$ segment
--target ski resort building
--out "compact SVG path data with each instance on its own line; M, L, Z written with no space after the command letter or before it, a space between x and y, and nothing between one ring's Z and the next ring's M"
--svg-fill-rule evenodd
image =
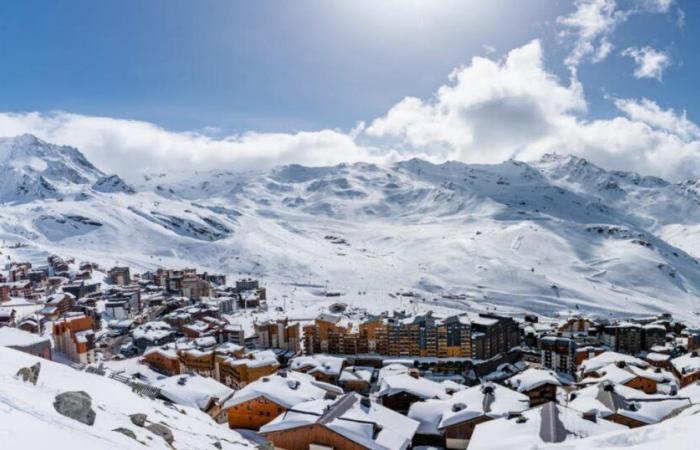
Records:
M85 364L90 364L95 362L95 333L93 329L94 323L92 317L87 316L80 314L76 314L61 318L53 323L53 338L55 349L68 357L75 362Z

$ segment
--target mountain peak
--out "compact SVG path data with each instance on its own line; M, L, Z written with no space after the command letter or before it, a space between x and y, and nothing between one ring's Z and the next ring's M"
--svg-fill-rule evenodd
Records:
M21 202L44 198L60 198L64 194L79 188L86 183L91 183L105 176L102 172L89 162L81 152L74 147L51 144L44 141L31 134L24 134L16 137L0 138L0 175L4 181L0 189L0 201L7 202Z

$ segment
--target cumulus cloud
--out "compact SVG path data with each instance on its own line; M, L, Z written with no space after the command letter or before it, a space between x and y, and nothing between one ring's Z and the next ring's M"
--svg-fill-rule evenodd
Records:
M397 141L395 146L409 152L418 149L430 149L432 154L445 159L454 159L471 162L500 162L507 158L531 160L550 152L569 153L585 157L605 167L659 175L674 179L700 175L700 136L697 126L686 117L685 112L678 113L671 109L665 110L651 100L617 99L613 101L621 114L613 119L589 121L585 118L586 104L581 84L574 78L564 83L545 69L540 41L534 41L510 52L503 60L497 61L484 58L474 58L470 65L459 68L451 74L448 84L440 88L434 97L427 101L409 97L396 104L386 115L373 121L366 129L367 134L380 139Z
M611 38L618 26L623 23L631 16L635 14L648 13L664 14L669 12L674 0L637 0L630 9L619 9L616 0L576 0L574 11L567 15L558 17L557 22L560 27L560 39L573 41L572 50L565 60L565 64L574 72L581 63L587 60L593 63L601 62L611 53L614 48Z
M261 133L251 132L238 135L215 138L196 132L172 132L147 122L79 115L64 112L42 113L33 112L24 114L0 113L0 135L9 136L25 133L31 133L50 142L75 146L85 153L94 164L103 169L132 179L142 172L195 169L204 170L221 168L234 170L263 169L279 164L298 163L314 165L323 165L362 160L375 161L379 158L370 147L357 145L354 135L334 130L324 130L313 132L283 133ZM383 151L382 160L387 156Z
M700 128L682 111L663 108L651 99L611 98L619 113L612 119L591 120L587 118L587 106L583 87L575 76L562 80L546 69L541 42L536 40L508 52L501 60L475 56L470 63L451 72L446 83L427 99L407 97L388 109L386 114L367 123L359 122L350 131L325 130L290 133L247 133L217 138L203 132L173 132L146 122L80 115L63 112L14 114L0 112L0 135L5 136L29 132L51 142L76 146L100 168L132 180L142 172L220 169L240 170L265 169L282 164L330 165L342 162L366 161L380 163L418 156L436 162L455 160L471 163L497 163L509 158L532 160L551 152L582 156L604 167L657 175L676 180L700 175Z
M634 75L637 78L653 78L661 81L663 76L663 72L671 65L671 57L666 53L647 46L641 48L631 47L624 50L620 55L632 58L636 64Z

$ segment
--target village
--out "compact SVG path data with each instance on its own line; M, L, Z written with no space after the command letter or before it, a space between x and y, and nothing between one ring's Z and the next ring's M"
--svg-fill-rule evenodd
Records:
M198 408L222 427L234 429L263 449L396 449L419 448L477 449L513 448L535 442L554 443L625 429L652 425L682 414L700 403L700 330L691 329L667 314L613 321L576 312L558 318L489 312L462 312L451 315L394 310L378 314L360 313L339 299L315 317L300 319L279 308L274 316L264 314L269 308L267 287L257 278L228 279L225 275L178 268L139 273L127 266L106 267L53 255L40 265L9 260L0 274L0 345L54 361L98 377L108 377L126 385L140 395L168 403Z

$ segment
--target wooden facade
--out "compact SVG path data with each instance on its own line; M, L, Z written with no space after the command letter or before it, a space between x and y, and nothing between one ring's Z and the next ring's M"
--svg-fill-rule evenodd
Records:
M227 412L229 427L233 429L238 428L257 430L262 426L268 423L280 414L284 413L288 409L262 396L260 396L247 401L227 408Z
M363 450L367 448L339 434L320 424L314 424L306 426L262 434L274 444L275 448L290 450L306 450L315 448L326 448L336 450Z

